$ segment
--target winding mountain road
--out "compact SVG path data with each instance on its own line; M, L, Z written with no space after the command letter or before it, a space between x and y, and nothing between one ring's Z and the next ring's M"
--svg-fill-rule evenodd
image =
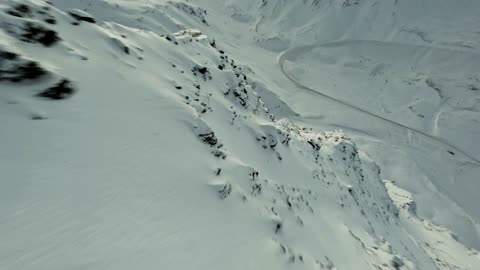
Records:
M310 92L332 101L340 105L348 107L358 112L366 115L394 126L399 127L437 142L446 147L449 152L454 151L463 155L471 162L480 167L480 160L472 155L461 149L457 146L442 138L429 134L424 131L399 123L364 109L356 105L346 101L338 99L334 97L321 92L321 91L311 88L298 81L285 70L285 62L293 56L306 51L319 47L332 47L341 45L350 42L364 42L385 43L389 42L361 40L344 40L340 41L336 41L324 43L300 46L289 49L280 54L278 58L278 63L283 74L300 89Z

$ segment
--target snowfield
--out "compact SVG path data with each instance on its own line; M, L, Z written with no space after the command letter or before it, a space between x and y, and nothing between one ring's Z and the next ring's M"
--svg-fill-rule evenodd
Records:
M239 269L480 270L480 214L479 205L480 177L480 65L480 4L473 0L303 0L182 0L0 0L0 269Z

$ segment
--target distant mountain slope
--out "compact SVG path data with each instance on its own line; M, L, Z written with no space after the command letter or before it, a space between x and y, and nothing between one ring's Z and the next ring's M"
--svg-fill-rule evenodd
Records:
M287 1L199 1L53 0L1 0L0 7L0 138L2 152L0 165L0 269L379 269L477 269L480 264L478 222L472 207L477 199L470 193L458 202L458 194L466 186L459 182L459 190L443 191L448 178L435 178L429 173L456 172L461 169L470 174L461 179L475 179L475 164L411 134L408 145L397 139L406 131L390 129L390 138L376 128L385 129L384 122L366 127L366 133L354 126L369 118L350 111L301 90L283 75L276 61L279 51L322 40L308 28L319 24L333 12L365 12L375 10L363 1L305 1L292 4ZM416 166L419 160L433 152L434 158ZM323 13L322 20L304 15ZM284 31L280 37L266 37L280 30ZM319 64L291 60L291 64Z

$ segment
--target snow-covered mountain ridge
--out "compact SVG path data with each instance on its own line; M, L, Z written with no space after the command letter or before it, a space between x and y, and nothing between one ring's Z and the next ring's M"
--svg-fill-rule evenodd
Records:
M475 190L479 164L439 143L420 137L408 130L388 127L346 107L342 107L301 89L285 76L276 60L281 52L300 46L340 39L354 40L358 34L367 39L409 42L404 31L386 34L393 23L383 9L401 13L414 1L238 1L202 0L198 1L54 0L2 0L0 7L0 110L2 154L0 161L0 237L0 269L10 269L432 269L477 269L480 265L480 240ZM472 138L480 128L476 121L478 93L475 74L478 46L470 31L456 33L468 37L458 42L436 39L437 31L426 31L443 50L461 50L470 56L471 63L462 55L405 49L404 56L417 53L421 59L411 73L404 72L408 64L368 51L371 46L308 50L285 60L285 71L306 86L328 92L335 80L353 80L330 93L343 99L356 94L348 93L356 83L365 95L350 99L363 108L370 105L368 88L382 80L395 81L384 89L401 89L396 80L428 81L426 88L441 88L449 98L430 105L428 92L413 104L406 98L392 98L389 92L381 93L386 102L368 109L387 118L441 137L476 157L477 151ZM453 114L458 112L450 102L470 103L469 118L439 120L433 131L429 129L438 104ZM472 76L465 91L452 91L458 78L439 68L440 59L461 60L467 67L456 71L463 77ZM471 130L456 133L463 139L457 141L442 130L456 123L471 125ZM425 117L404 116L405 102ZM426 6L448 6L448 1L421 1ZM385 21L383 25L362 22L378 11L375 21ZM376 70L374 82L362 75L371 68ZM371 49L388 54L389 47ZM429 73L433 64L437 64L436 74ZM354 72L349 67L362 67Z

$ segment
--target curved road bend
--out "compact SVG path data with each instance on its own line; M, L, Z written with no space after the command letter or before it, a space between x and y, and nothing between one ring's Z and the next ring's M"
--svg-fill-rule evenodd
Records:
M317 95L319 95L336 103L347 107L369 116L393 125L423 136L439 143L462 154L475 164L480 166L480 160L444 139L427 133L418 129L411 127L405 125L386 118L380 115L373 113L346 101L341 100L318 91L302 84L285 71L284 64L290 54L291 55L299 51L303 51L315 48L316 47L330 47L340 45L351 42L364 42L387 43L389 42L361 40L346 40L344 41L340 41L318 44L301 46L288 49L281 54L278 58L278 63L283 74L300 89L308 91ZM423 47L429 48L425 46L419 46Z

